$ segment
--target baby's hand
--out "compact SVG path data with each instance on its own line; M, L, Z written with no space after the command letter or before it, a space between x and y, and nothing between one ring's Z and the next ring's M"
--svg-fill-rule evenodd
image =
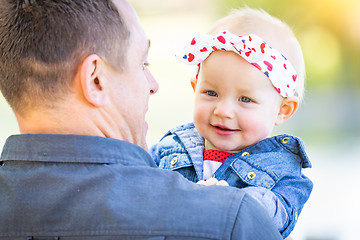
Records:
M225 180L221 180L219 181L215 178L211 178L207 180L201 180L196 183L198 184L208 186L212 185L225 186L229 186L229 185Z

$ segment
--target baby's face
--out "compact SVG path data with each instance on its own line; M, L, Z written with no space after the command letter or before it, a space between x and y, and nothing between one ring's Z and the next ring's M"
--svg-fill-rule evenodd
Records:
M274 88L267 76L234 52L222 51L215 51L201 64L198 81L195 92L194 123L199 132L205 139L205 148L227 151L239 151L269 136L277 120L281 104L283 99Z

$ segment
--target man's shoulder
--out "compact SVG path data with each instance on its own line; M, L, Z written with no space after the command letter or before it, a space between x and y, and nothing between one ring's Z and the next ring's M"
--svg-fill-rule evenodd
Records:
M234 228L238 224L240 218L252 218L253 214L257 215L258 206L256 202L244 192L236 188L213 186L204 186L193 183L187 180L180 174L176 172L159 169L154 169L154 177L153 179L156 183L156 188L152 194L158 195L157 200L147 202L147 208L160 210L156 214L158 220L151 224L156 228L164 228L165 231L172 231L175 235L179 235L196 238L230 239ZM174 229L173 218L178 223ZM242 211L245 207L249 212ZM154 186L153 183L146 187Z

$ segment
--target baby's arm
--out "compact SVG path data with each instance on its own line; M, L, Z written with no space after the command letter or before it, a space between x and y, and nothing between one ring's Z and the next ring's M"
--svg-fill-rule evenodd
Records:
M304 205L308 199L312 189L312 182L308 178L303 175L298 175L296 174L292 176L288 175L279 181L271 188L266 188L263 186L254 186L243 188L246 192L261 203L267 210L285 239L292 231L298 219L298 217Z
M285 207L278 197L274 192L269 189L263 187L257 186L250 187L246 187L241 189L246 192L261 204L265 208L269 215L273 220L274 223L280 232L284 231L284 226L288 224L289 220L289 216L288 215ZM208 186L212 185L229 186L227 182L223 180L218 181L216 178L211 178L207 180L202 180L196 183L199 184ZM287 233L284 237L289 234Z

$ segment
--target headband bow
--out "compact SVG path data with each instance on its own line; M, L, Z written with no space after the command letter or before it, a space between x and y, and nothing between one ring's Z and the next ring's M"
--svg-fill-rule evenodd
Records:
M287 58L264 42L261 38L253 34L246 36L238 36L226 31L222 31L218 35L214 36L206 34L198 36L192 39L191 44L184 47L180 52L176 54L176 57L183 62L192 65L198 65L208 57L212 52L217 50L232 51L236 53L265 74L270 80L272 84L281 96L286 98L294 95L295 93L297 81L297 73Z

